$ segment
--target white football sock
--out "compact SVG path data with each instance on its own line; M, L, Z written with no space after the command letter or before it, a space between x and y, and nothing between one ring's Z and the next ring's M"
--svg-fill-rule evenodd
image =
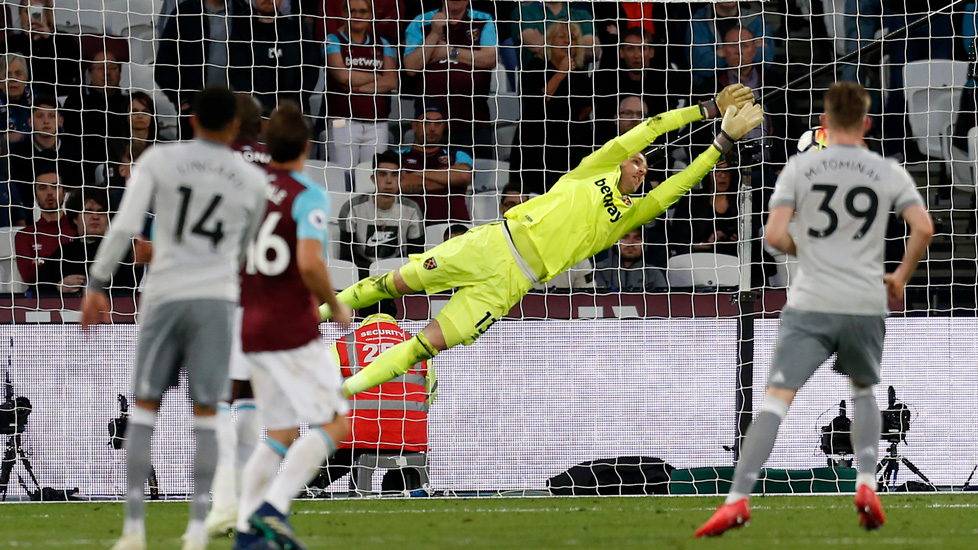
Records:
M234 465L235 477L234 483L240 495L243 470L255 450L261 435L261 422L253 398L235 400L235 408L236 416L234 426L236 436L234 453L235 459Z
M236 430L232 418L229 404L221 402L217 410L217 423L216 432L218 448L218 463L212 486L213 498L213 509L222 510L235 506L237 489L236 485Z
M268 486L275 477L286 451L285 447L269 438L262 444L257 446L254 452L244 468L241 486L241 494L239 500L238 516L236 528L240 532L246 533L251 531L247 520L261 504L264 499Z
M335 451L336 446L331 437L319 427L312 427L307 434L293 443L285 457L286 465L284 469L274 480L268 490L265 500L283 514L288 514L292 501L305 486L315 477L326 458Z

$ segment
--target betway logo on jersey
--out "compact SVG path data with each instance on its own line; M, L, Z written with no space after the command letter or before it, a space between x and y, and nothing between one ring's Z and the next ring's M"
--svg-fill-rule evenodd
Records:
M362 57L358 57L346 56L345 63L348 68L361 68L378 69L382 68L383 63L383 59L373 59Z
M605 183L607 179L603 178L593 183L600 188L599 190L603 195L602 204L611 217L610 218L610 222L615 223L620 219L621 213L617 206L614 203L613 189Z

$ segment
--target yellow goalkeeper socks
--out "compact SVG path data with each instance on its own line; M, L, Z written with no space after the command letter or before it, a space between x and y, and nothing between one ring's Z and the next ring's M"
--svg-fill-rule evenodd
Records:
M379 355L373 362L345 381L343 385L345 395L348 397L374 387L404 374L415 364L433 358L438 352L423 334L419 333L414 337L393 347Z
M396 298L402 296L395 288L393 271L383 275L363 279L339 293L336 298L342 303L355 310L372 305L384 299ZM319 309L322 321L327 321L332 315L332 311L328 304L322 304Z

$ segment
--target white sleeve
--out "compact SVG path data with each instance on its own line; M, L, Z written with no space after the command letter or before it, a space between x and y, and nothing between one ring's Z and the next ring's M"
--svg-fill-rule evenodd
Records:
M88 287L90 291L104 292L119 263L130 249L132 237L142 229L146 214L152 202L155 185L147 161L134 168L126 189L118 212L112 220L110 229L99 247L92 267L89 271L89 280Z
M797 207L796 181L796 164L792 158L784 167L776 182L774 191L769 202L768 210L772 210L777 207L782 206L786 206Z
M893 176L892 180L897 183L897 191L893 198L892 211L899 215L910 206L917 204L923 204L923 200L913 178L909 174L905 169L895 162L893 164Z

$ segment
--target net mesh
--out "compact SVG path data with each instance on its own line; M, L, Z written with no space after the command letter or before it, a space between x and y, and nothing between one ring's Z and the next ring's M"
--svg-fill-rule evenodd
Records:
M680 493L723 491L746 418L760 405L780 313L796 262L764 243L763 228L777 174L823 111L822 94L836 80L859 79L873 98L867 147L895 159L910 172L936 224L935 240L889 324L883 379L914 412L910 433L882 466L907 455L940 487L961 486L974 463L978 402L950 390L977 382L968 361L976 307L975 104L975 7L969 2L906 3L900 9L880 0L688 3L336 0L185 1L159 0L25 0L1 5L0 111L3 121L0 203L0 319L8 323L10 396L28 396L34 408L23 436L5 435L4 473L12 497L44 487L79 488L86 499L123 495L122 454L110 446L105 424L120 415L117 396L127 394L139 290L149 264L152 217L110 285L116 324L86 341L73 326L90 264L141 153L155 144L192 138L188 107L202 86L221 83L250 96L263 116L285 99L299 103L312 129L313 145L304 174L330 193L329 265L335 286L342 289L364 276L386 272L463 230L500 220L507 209L546 192L587 155L649 116L711 98L727 83L749 84L767 114L761 127L747 136L694 190L659 217L531 292L475 345L435 359L441 382L429 418L428 488L451 493L548 490L548 479L578 463L632 456L657 457L677 468L668 490ZM852 458L820 450L822 431L849 396L843 380L823 369L795 403L769 465L768 480L802 469L813 483L766 485L767 491L849 489L852 479L842 470L811 470ZM638 196L685 169L720 129L708 120L662 136L649 153L649 172ZM188 446L170 446L189 431L189 411L174 395L153 455L162 494L189 492ZM420 295L385 305L413 333L444 306L448 295ZM908 229L892 214L887 223L885 261L892 270L902 258ZM246 159L267 162L258 125L237 143ZM888 480L891 487L921 478L903 467ZM23 458L32 461L38 483L30 482ZM921 384L923 371L948 382ZM341 336L333 327L323 327L327 343ZM344 480L328 491L345 492ZM891 406L878 391L881 410Z

